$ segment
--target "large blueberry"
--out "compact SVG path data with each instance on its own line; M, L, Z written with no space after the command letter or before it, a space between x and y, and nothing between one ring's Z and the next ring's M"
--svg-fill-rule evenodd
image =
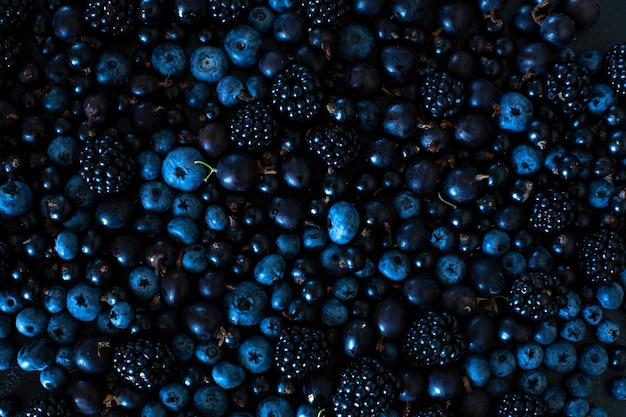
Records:
M332 241L340 245L348 244L357 234L359 230L360 220L359 212L353 204L343 201L338 201L329 208L327 220L328 235Z
M198 149L191 147L178 147L169 152L163 160L161 171L162 176L167 185L181 191L192 191L198 188L202 184L204 179L207 175L207 169L205 165L197 162L203 161L203 157Z
M267 295L264 289L257 283L250 281L244 281L236 284L234 288L227 292L224 298L225 310L226 317L229 322L236 325L247 326L251 326L259 324L264 317L267 306Z
M16 181L10 181L0 186L0 217L5 216L20 216L26 214L30 208L33 202L33 195L28 185L23 182L15 180Z

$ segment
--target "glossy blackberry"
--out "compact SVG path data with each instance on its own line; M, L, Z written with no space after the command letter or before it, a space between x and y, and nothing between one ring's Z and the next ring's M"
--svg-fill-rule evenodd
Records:
M411 325L404 337L402 343L403 352L410 362L419 367L446 366L459 360L465 351L466 345L465 339L456 317L446 311L430 310Z
M113 368L118 375L127 382L139 389L151 389L156 388L165 383L172 368L175 362L175 359L168 346L160 342L149 339L138 338L122 344L116 347L113 357Z
M584 110L590 98L592 85L590 73L587 68L575 62L567 62L565 63L556 63L546 75L544 81L546 98L557 106L565 115L578 113Z
M542 401L533 395L514 392L503 395L498 408L498 417L541 417L546 415L545 406Z
M622 44L616 44L605 54L605 71L611 86L615 91L617 93L621 95L626 95L626 43Z
M88 25L94 32L113 37L122 35L129 31L133 26L133 0L89 0L85 2L83 15Z
M242 17L249 7L249 0L208 0L209 9L209 13L212 19L223 25L234 23Z
M313 128L307 132L306 139L309 150L320 156L327 166L338 169L342 168L353 162L360 148L360 142L357 130L350 125L333 122L329 122L326 126Z
M531 226L536 230L546 234L561 231L570 225L574 219L575 211L575 204L570 197L568 193L552 189L537 193L535 197L532 207L529 221Z
M341 372L337 388L332 398L334 410L336 417L374 417L385 415L389 409L396 395L398 388L398 382L394 375L377 360L369 357L365 357L344 368Z
M273 144L276 136L276 124L271 107L269 105L259 101L247 103L244 107L237 110L230 121L230 139L239 147L252 150L267 147Z
M420 409L412 414L412 417L453 417L442 405L435 403L434 404Z
M315 117L323 105L323 95L320 81L313 71L302 65L294 64L278 74L274 80L271 88L270 95L271 102L280 114L292 121L297 122L301 122L312 119Z
M21 25L29 15L32 9L33 0L0 0L0 29L5 30L12 29Z
M419 86L420 94L423 99L423 107L425 112L435 119L447 119L454 118L457 114L465 101L466 95L464 84L446 72L432 70L428 70L424 72L421 82Z
M311 26L324 26L334 28L340 26L343 22L349 10L349 2L346 0L311 0L311 1L302 1L300 10L308 20Z
M62 396L54 395L48 395L44 397L35 399L31 401L20 415L20 417L70 417L72 414L70 409Z
M610 282L612 278L626 269L626 244L620 234L612 230L602 229L589 235L584 236L581 240L579 250L579 257L582 271L587 281L593 283Z
M305 376L306 372L323 369L328 363L332 352L325 334L321 331L312 328L301 326L293 326L285 329L281 332L275 348L275 363L279 371L291 379L299 379Z
M16 63L16 59L21 49L21 43L12 36L11 35L0 32L0 74L4 73L14 67Z
M133 158L127 153L124 144L113 135L108 134L94 139L88 137L83 143L83 147L80 153L79 161L80 165L80 174L90 188L100 194L118 193L126 189L133 180L135 165Z
M509 291L509 305L513 311L523 317L529 318L535 321L543 321L556 316L559 310L566 302L567 287L563 286L557 276L552 274L541 272L525 272L515 278Z

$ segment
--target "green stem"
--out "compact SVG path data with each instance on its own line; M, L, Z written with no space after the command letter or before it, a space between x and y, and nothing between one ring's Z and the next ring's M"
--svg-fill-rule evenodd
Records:
M206 162L201 160L197 160L193 163L196 164L201 165L209 169L209 172L208 175L202 180L207 183L212 174L217 173L217 169L212 166Z

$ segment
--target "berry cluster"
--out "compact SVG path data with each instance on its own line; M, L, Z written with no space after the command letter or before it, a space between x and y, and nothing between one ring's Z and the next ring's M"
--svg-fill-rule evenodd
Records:
M626 275L626 43L604 50L573 51L574 37L599 19L599 0L297 0L0 0L0 417L325 417L605 417L620 412L617 401L626 400L626 341L621 333Z

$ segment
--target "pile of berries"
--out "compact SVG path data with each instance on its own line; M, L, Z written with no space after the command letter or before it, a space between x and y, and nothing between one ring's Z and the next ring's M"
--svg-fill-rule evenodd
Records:
M0 416L37 417L96 416L119 417L603 417L619 415L626 392L626 338L623 334L626 279L626 42L605 51L573 51L574 36L598 21L600 0L110 0L0 0Z

